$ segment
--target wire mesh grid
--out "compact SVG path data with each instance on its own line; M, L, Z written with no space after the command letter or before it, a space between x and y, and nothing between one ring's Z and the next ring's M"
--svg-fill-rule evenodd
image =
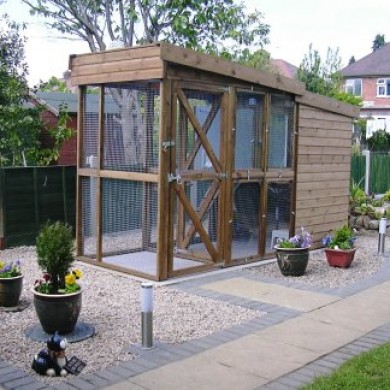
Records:
M82 254L93 257L96 255L97 243L97 234L96 208L97 178L82 177L81 180L82 208Z
M233 189L233 213L232 236L232 259L244 258L257 255L259 251L260 221L261 184L257 181L235 181Z
M268 137L268 168L289 168L292 164L292 150L293 142L292 142L294 123L294 102L290 96L279 95L271 94L271 100L270 115Z
M103 169L118 171L149 172L157 173L158 161L158 139L160 99L158 82L138 82L118 86L114 84L105 86L104 110L105 114L104 133L104 151L102 165Z
M266 240L266 252L272 251L277 242L278 238L289 238L289 232L291 212L290 208L291 204L292 186L292 182L287 183L269 183L268 188L267 215Z
M262 147L263 121L264 103L265 99L263 95L245 92L237 93L236 119L235 132L236 136L235 151L235 164L234 166L236 170L245 169L251 169L260 168Z

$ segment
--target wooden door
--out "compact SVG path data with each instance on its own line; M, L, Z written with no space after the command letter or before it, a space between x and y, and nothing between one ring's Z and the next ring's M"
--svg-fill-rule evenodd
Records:
M173 257L195 260L205 263L214 264L222 259L222 250L223 202L224 190L221 184L226 178L224 148L224 134L223 130L225 113L224 104L226 97L224 91L213 88L202 86L198 88L177 83L173 91L172 128L172 140L169 146L171 154L171 171L169 175L170 191L173 200L170 213L173 222L171 236L173 237L172 244ZM170 271L175 271L173 261Z

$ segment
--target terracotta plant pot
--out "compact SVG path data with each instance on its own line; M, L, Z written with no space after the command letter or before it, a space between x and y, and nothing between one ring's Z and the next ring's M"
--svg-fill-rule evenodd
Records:
M18 305L20 297L22 291L23 281L23 275L9 278L0 278L0 306L5 307L14 307Z
M277 263L281 272L284 276L301 276L305 273L307 266L309 258L309 248L280 248L276 246L275 248L276 250Z
M44 331L49 334L53 334L57 331L61 334L71 333L74 329L81 310L82 300L82 288L78 291L74 293L64 294L44 294L37 292L33 287L34 301L35 309L39 320Z
M355 248L348 250L335 249L325 248L325 252L327 260L329 265L335 267L348 268L351 264L354 258L355 253L357 249L358 248Z

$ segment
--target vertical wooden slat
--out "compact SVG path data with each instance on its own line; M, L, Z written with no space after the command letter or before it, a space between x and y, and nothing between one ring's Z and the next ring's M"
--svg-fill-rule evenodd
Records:
M170 148L164 149L161 142L170 141L170 136L171 118L170 114L171 110L171 80L163 80L160 84L160 107L159 148L159 167L158 190L158 211L157 230L158 234L157 247L157 280L165 280L168 276L168 263L171 259L172 254L169 249L171 245L172 238L170 228L170 220L171 208L169 207L170 201L168 175L170 167Z
M295 103L294 108L294 117L293 121L294 125L293 132L293 151L292 156L293 160L292 163L294 171L294 179L291 185L292 186L291 191L292 192L290 208L290 225L289 229L290 237L295 232L296 212L296 203L297 195L296 197L297 187L297 179L298 157L298 152L299 130L299 115L300 105L297 103Z
M96 255L97 261L102 261L102 180L100 175L95 179L97 184L96 199L96 234L97 238ZM104 143L104 110L105 90L104 85L100 85L99 108L99 116L98 139L98 149L97 164L97 168L99 172L102 168L103 151Z
M170 81L169 86L169 105L167 105L167 113L169 113L168 120L168 127L166 136L175 143L172 148L169 149L169 164L167 168L166 176L167 178L168 173L175 169L177 164L176 160L177 152L177 147L176 143L177 135L177 104L178 100L177 95L177 83ZM174 274L174 262L173 258L174 248L174 230L175 216L174 214L176 197L176 193L173 185L168 183L168 228L167 264L167 278ZM176 202L177 218L181 218L183 215L182 227L184 233L184 208L182 208L182 214L179 213L180 209L179 206L181 202ZM185 143L188 143L187 135L188 137L188 121L186 118L185 123ZM179 234L185 234L179 231L180 227L179 222L176 227L176 240L179 240ZM175 245L180 245L177 241Z
M231 263L233 218L233 192L234 184L232 176L234 165L234 150L235 134L237 103L236 95L237 91L235 87L230 87L229 92L224 98L226 101L224 105L225 109L224 118L225 116L225 128L223 129L224 135L224 141L223 145L225 158L224 165L227 177L223 184L224 190L224 195L220 198L224 204L224 210L223 208L224 218L222 219L223 227L223 238L222 257L224 260L224 265L227 266Z
M79 256L84 254L83 244L82 229L82 187L82 181L78 171L82 166L83 135L84 112L85 108L85 97L86 87L83 86L78 88L78 107L77 130L77 171L76 194L76 255Z

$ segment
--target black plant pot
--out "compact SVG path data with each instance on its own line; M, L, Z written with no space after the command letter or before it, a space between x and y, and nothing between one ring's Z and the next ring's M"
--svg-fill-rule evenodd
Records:
M276 251L277 262L282 275L287 276L302 276L305 272L308 264L309 256L309 248L281 248L275 247Z
M22 291L23 281L23 275L9 278L0 278L0 306L5 307L13 307L18 305L20 296Z
M80 290L74 293L67 294L49 295L40 293L33 289L34 299L34 304L37 315L43 330L47 333L52 334L57 331L61 334L71 333L73 331L80 313L82 304L82 287Z

